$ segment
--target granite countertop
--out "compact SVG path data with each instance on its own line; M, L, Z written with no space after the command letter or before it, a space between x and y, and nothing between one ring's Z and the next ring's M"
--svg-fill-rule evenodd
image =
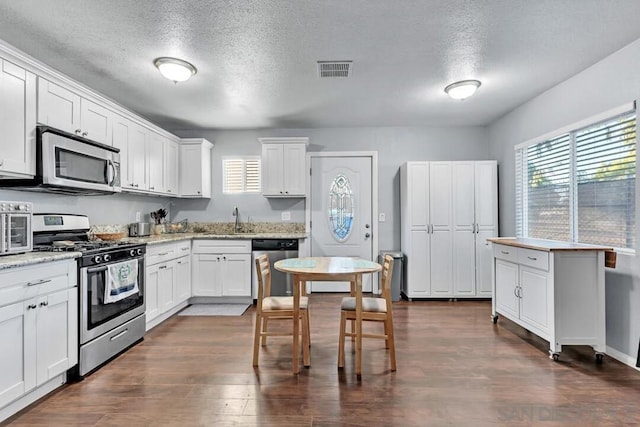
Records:
M28 252L28 253L13 255L8 255L0 257L0 270L16 267L20 267L35 264L55 261L67 259L72 259L82 256L81 252Z
M304 239L309 236L305 233L249 233L227 234L205 233L165 233L167 234L154 235L143 237L127 237L122 239L122 241L134 243L143 243L150 245L195 239L214 239L237 240L264 239L274 238L278 239ZM0 270L11 268L65 259L76 258L82 256L81 252L30 252L22 254L0 256Z
M499 238L488 238L487 241L498 244L516 247L546 251L587 251L591 250L604 251L614 251L612 247L601 246L559 241L528 238L506 237L501 237Z
M237 240L266 239L304 239L309 236L305 233L246 233L228 234L206 233L165 233L167 234L154 235L143 237L132 237L124 238L123 241L139 243L145 243L148 245L160 244L176 241L195 239L203 240L202 239Z

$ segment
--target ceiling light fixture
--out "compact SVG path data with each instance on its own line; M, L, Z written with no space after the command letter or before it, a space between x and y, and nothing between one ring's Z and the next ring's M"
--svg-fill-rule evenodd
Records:
M451 84L445 87L444 91L453 99L459 100L463 100L473 95L480 86L481 82L477 80L463 80Z
M159 57L154 60L154 64L163 76L177 84L177 82L182 82L187 80L197 73L197 69L190 63L180 59L169 57Z

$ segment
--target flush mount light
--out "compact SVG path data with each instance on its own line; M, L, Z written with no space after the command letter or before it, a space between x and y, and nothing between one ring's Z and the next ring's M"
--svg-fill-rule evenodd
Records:
M197 69L190 63L180 59L169 57L161 57L154 60L154 64L163 76L175 83L185 81L187 80L197 73Z
M451 84L447 86L444 90L451 98L459 100L463 100L473 95L481 84L481 82L477 80L463 80Z

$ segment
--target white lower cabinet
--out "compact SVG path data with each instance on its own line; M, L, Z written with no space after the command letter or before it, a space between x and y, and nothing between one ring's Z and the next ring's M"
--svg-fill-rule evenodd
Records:
M550 342L550 355L556 360L564 345L590 345L595 349L598 360L603 359L600 353L606 351L604 309L604 258L603 251L599 249L574 249L568 244L569 249L540 250L493 243L493 322L497 322L499 314ZM562 242L551 242L556 246Z
M8 269L0 273L0 341L2 345L0 358L0 421L36 400L38 389L46 386L52 389L64 383L66 371L77 364L78 342L78 306L76 262L72 259L25 267ZM46 384L57 378L57 382L51 386Z
M145 287L146 291L145 296L147 329L152 328L185 306L191 294L190 257L191 241L183 241L176 243L159 244L148 247L146 257Z
M194 240L193 247L192 265L193 291L193 297L251 297L251 241L247 240Z

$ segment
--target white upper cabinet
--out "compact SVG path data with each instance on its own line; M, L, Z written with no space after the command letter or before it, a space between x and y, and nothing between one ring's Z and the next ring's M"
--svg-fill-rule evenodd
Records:
M50 126L67 132L81 134L80 119L80 96L71 91L40 77L39 76L38 81L37 112L37 121L42 124Z
M81 135L94 141L109 145L112 145L112 134L114 113L106 108L99 105L87 99L81 98Z
M205 139L197 138L195 139L182 139L180 144L179 167L179 189L180 197L191 198L211 198L212 175L211 170L211 151L214 145Z
M36 113L36 75L10 62L0 58L0 175L11 176L33 176L35 172L35 135Z
M164 190L169 195L177 197L179 192L178 190L179 184L178 180L179 164L179 144L166 138L164 145Z
M309 139L305 137L293 137L291 138L259 138L262 148L262 194L266 197L306 197L306 148L309 143Z
M153 192L159 192L161 193L165 191L164 186L163 173L164 175L164 150L165 138L153 132L150 134L150 140L147 146L147 157L149 176L149 190Z
M43 78L38 78L38 122L47 125L108 145L112 145L112 137L113 123L115 115L112 111L94 102Z
M147 133L144 128L127 118L117 115L115 117L113 131L113 147L120 149L121 185L123 189L133 191L146 191L148 188L148 182L146 170L146 149Z

